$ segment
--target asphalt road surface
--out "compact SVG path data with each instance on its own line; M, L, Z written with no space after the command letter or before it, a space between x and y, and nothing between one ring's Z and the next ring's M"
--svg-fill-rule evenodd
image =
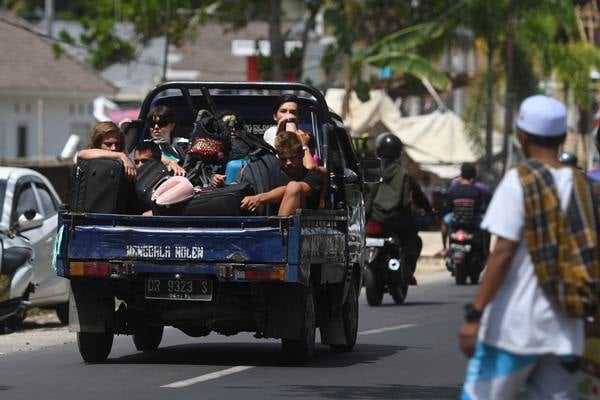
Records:
M447 272L434 272L419 278L419 287L410 287L405 305L394 305L390 296L385 295L383 306L373 308L367 305L363 293L360 299L359 335L356 347L352 353L334 354L325 346L318 345L315 359L310 364L298 365L287 363L281 355L279 341L253 338L249 333L229 337L213 335L203 338L191 338L172 328L168 328L158 351L147 353L137 352L130 337L117 336L107 363L93 365L83 363L74 342L38 350L6 354L0 357L0 400L25 399L131 399L220 399L423 399L454 399L459 398L466 362L457 346L457 331L462 320L462 306L471 299L476 286L456 286Z

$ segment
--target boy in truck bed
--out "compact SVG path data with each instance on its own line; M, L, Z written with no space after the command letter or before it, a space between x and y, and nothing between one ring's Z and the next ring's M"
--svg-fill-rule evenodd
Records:
M306 208L317 209L319 204L322 179L318 170L309 170L304 167L303 162L304 151L302 143L295 132L285 131L276 136L275 145L277 156L281 164L282 178L281 185L270 191L242 198L241 209L253 212L264 203L280 203L278 216L286 216L294 214L298 208Z

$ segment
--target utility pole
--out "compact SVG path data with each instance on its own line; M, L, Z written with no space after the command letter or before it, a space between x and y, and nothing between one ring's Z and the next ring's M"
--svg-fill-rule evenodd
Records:
M46 34L48 37L52 37L53 31L54 9L54 0L45 0L44 5L44 16L46 27Z
M509 150L508 148L511 144L509 140L512 134L513 128L513 112L515 96L513 89L514 59L514 42L513 19L513 0L508 0L507 7L506 54L506 96L503 141L503 150L504 156L503 173L508 166L507 166Z
M161 80L164 83L167 79L168 58L169 50L169 43L170 41L169 34L171 19L170 0L165 0L166 5L165 6L165 19L166 17L165 26L165 44L163 58L163 64Z

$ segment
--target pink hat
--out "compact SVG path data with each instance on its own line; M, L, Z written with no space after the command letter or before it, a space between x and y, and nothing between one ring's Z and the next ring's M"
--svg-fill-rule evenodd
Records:
M183 202L190 199L194 194L194 189L192 183L186 178L182 176L175 176L168 179L155 190L151 198L158 206L166 206Z

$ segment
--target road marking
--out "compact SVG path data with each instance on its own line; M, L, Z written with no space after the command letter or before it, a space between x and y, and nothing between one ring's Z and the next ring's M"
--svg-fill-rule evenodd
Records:
M253 368L255 366L237 366L223 370L210 373L193 378L188 379L174 382L166 385L160 386L166 388L180 388L203 382L219 378L228 375L232 374Z
M363 331L362 332L358 332L358 335L368 335L380 333L384 332L397 330L409 328L416 326L418 326L414 324L402 324L404 325L400 325L381 328Z

